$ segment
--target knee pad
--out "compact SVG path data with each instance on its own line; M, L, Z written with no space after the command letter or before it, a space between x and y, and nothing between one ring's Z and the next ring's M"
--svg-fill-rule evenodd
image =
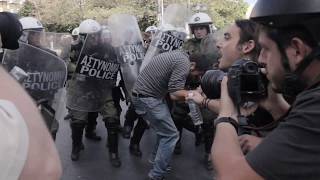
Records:
M84 128L86 125L86 121L72 118L70 121L70 127L73 128L73 127L76 128Z
M120 122L120 120L115 118L106 118L102 120L106 123L105 124L106 128L110 129L114 130L112 129L118 130Z

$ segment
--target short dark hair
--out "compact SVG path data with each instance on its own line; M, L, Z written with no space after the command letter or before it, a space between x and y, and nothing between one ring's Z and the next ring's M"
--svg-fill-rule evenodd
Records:
M240 29L240 38L238 42L238 45L240 45L251 40L252 40L255 42L255 46L250 55L253 61L257 61L261 49L259 44L258 43L258 35L259 29L258 24L257 24L251 20L243 19L239 20L236 20L235 22L236 26Z
M194 53L189 56L190 62L195 62L196 64L195 68L198 70L202 71L206 71L210 69L212 69L212 68L214 61L213 61L209 59L208 58L205 54L198 53Z

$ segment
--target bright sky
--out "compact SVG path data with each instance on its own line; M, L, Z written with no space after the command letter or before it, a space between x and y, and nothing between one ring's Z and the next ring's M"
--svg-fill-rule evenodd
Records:
M245 17L248 18L249 18L250 15L253 7L255 3L257 0L245 0L246 2L250 4L250 6L247 11Z
M255 0L244 0L247 2L251 5L255 3L257 1Z

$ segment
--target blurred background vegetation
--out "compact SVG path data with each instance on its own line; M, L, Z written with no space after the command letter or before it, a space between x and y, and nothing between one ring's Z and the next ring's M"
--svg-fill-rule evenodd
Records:
M125 13L135 15L138 21L141 30L143 31L147 27L151 25L157 25L159 18L159 14L161 11L162 4L164 8L169 4L176 3L181 3L187 5L191 11L191 15L196 12L204 12L209 14L213 20L214 24L217 28L221 28L228 24L233 22L235 19L244 18L249 6L244 0L166 0L27 0L19 11L19 16L33 16L39 19L49 31L56 32L71 32L73 28L77 27L82 20L89 18L95 19L100 22L104 22L111 14L120 13Z

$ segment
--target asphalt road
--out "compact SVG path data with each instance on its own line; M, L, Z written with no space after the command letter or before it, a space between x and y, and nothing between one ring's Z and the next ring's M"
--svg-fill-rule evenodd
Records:
M94 142L84 138L83 141L85 146L85 150L81 152L80 160L76 162L71 161L70 157L71 149L71 133L69 125L69 121L60 118L60 128L57 137L56 144L59 152L63 167L63 173L62 180L147 180L147 174L151 168L148 158L151 152L155 140L155 136L151 128L146 131L140 145L143 155L141 158L136 157L130 154L128 149L129 143L129 139L124 139L120 136L119 148L122 165L120 168L113 168L109 162L108 151L106 147L106 139L107 131L103 123L100 119L98 120L97 133L103 137L102 141L98 142ZM180 155L174 155L171 165L172 169L171 173L166 178L166 180L213 180L213 172L206 169L204 163L204 146L195 147L194 142L194 135L186 130L183 133L182 147L184 152ZM123 113L120 120L123 126Z

